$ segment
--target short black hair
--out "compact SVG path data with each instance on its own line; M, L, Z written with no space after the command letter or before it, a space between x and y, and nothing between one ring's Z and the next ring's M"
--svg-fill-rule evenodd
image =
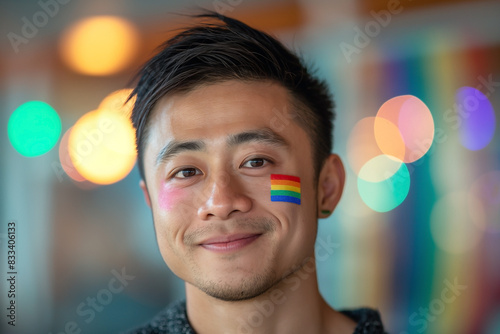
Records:
M293 118L309 135L313 154L313 164L316 177L324 162L331 152L333 144L332 136L334 115L334 103L325 82L314 76L297 55L288 50L284 45L274 38L235 19L213 12L207 12L192 16L196 19L208 19L216 22L202 22L177 34L159 47L160 51L144 65L138 74L139 81L129 98L136 97L131 118L136 131L136 142L138 154L138 165L141 176L145 181L143 155L148 135L148 122L155 104L165 95L191 91L200 86L235 79L243 81L269 81L281 84L290 93Z

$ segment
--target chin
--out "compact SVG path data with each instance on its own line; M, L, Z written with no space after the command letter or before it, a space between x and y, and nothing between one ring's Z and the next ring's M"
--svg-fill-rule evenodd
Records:
M265 293L279 281L271 270L260 274L233 275L229 282L227 278L229 274L223 277L207 278L198 277L193 285L211 297L224 301L242 301L255 298Z

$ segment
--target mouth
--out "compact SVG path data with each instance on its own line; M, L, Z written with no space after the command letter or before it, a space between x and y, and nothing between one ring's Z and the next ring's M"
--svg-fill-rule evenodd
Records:
M238 250L252 243L258 239L262 234L235 234L231 235L219 236L213 238L209 238L201 243L199 245L208 250L218 252L226 252L231 251Z

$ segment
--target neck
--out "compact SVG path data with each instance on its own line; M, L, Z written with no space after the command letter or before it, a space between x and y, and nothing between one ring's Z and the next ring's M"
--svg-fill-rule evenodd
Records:
M266 333L286 334L295 333L353 333L356 323L329 307L319 293L314 260L307 264L269 289L266 293L249 300L231 302L219 300L208 295L186 282L187 311L188 317L195 331L200 334L223 333L253 334Z

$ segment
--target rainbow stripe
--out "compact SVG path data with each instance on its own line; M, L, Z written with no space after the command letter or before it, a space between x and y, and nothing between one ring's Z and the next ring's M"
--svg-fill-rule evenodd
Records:
M300 178L295 176L276 174L271 174L271 201L275 202L279 201L284 202L288 202L297 204L301 205L301 193Z

